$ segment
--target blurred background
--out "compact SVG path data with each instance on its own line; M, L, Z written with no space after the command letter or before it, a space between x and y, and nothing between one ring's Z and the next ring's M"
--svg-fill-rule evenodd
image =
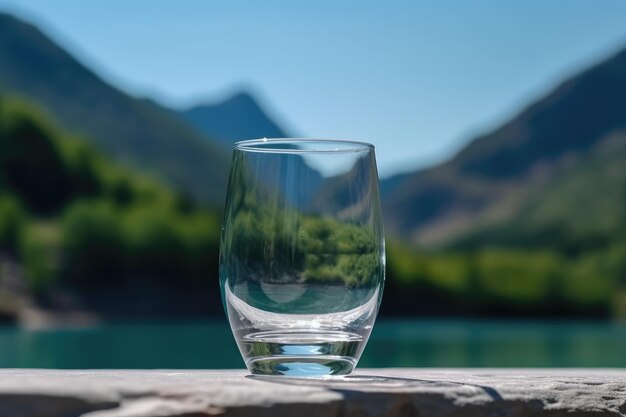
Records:
M212 2L32 0L0 0L0 319L0 367L117 368L233 368L244 367L221 309L217 270L220 226L232 146L236 140L266 137L344 138L371 142L376 145L387 239L387 281L379 320L360 366L626 366L626 179L626 2L526 1L355 2L219 1Z

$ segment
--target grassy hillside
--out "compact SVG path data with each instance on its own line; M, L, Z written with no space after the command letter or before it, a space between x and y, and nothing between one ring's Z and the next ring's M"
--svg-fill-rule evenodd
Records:
M584 156L567 158L555 167L550 179L529 191L517 211L504 220L476 226L473 232L464 235L447 246L455 248L469 248L479 246L550 248L566 253L577 253L606 246L614 241L626 238L626 219L624 215L626 206L626 133L617 132L600 142Z

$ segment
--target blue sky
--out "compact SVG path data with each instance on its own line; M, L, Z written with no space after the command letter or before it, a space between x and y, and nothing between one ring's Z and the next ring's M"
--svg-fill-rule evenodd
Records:
M0 0L0 9L13 12L42 26L45 31L112 83L133 94L153 97L173 107L218 99L243 87L254 91L266 107L296 136L365 140L376 144L381 176L432 164L450 156L473 136L493 128L566 77L626 45L626 1L458 0L420 1L319 1L315 2L214 0L162 1Z

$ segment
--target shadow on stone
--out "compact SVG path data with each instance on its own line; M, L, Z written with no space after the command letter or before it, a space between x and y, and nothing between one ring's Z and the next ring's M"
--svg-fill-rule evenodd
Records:
M246 378L273 383L292 385L313 386L322 387L338 391L362 390L364 388L372 390L378 388L388 390L414 388L446 388L467 386L482 389L493 401L499 401L503 399L499 392L493 387L462 382L446 381L438 381L415 378L395 377L380 375L359 375L333 376L310 378L287 377L283 376L247 375Z
M103 410L114 409L118 407L119 403L115 401L96 401L92 402L86 399L69 396L61 396L41 394L18 394L20 393L10 394L0 394L0 416L23 417L29 417L33 416L42 417L52 417L65 416L69 417L80 416L86 413Z
M247 375L246 378L256 380L280 384L310 386L314 386L331 388L336 386L340 386L345 389L352 386L356 389L361 389L366 387L373 388L379 387L384 388L411 388L423 386L426 387L442 387L460 385L464 384L399 377L393 377L377 375L362 375L332 376L309 378L262 375Z

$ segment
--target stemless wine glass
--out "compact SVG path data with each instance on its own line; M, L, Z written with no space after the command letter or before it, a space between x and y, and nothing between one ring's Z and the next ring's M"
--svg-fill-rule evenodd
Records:
M385 274L385 252L377 170L373 146L362 142L298 139L263 139L235 143L221 239L220 260L220 281L224 306L236 341L249 371L254 374L298 376L342 375L350 373L358 362L372 329L381 299Z

